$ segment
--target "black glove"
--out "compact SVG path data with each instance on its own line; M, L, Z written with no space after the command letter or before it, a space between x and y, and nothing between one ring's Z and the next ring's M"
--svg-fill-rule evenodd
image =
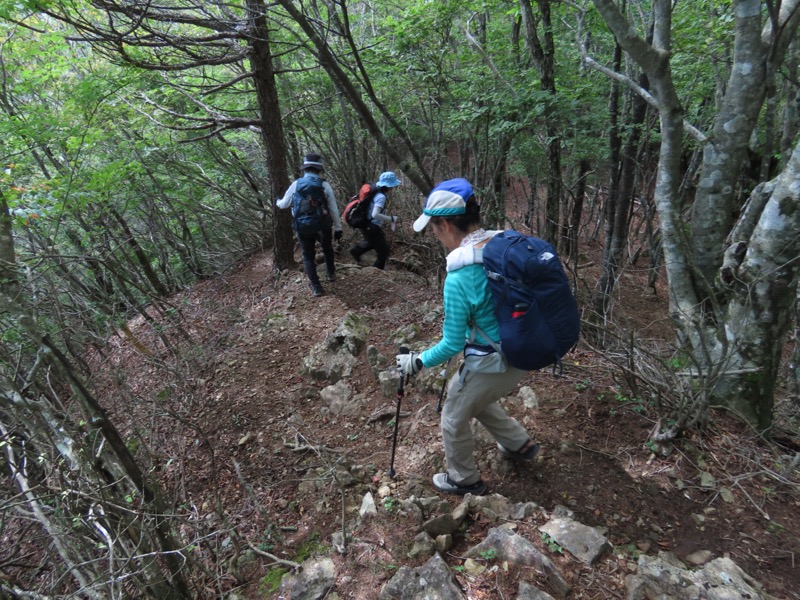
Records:
M343 235L343 231L341 230L336 230L334 234L334 239L337 241L341 239Z

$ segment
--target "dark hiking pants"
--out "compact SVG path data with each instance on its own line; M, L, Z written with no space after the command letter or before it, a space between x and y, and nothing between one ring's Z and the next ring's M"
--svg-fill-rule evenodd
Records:
M365 239L354 246L350 250L351 255L358 261L361 255L370 250L375 250L377 257L374 266L380 269L384 269L389 256L390 248L383 231L381 227L372 224L367 228L362 230Z
M332 240L332 233L331 228L327 227L317 234L313 236L298 236L298 240L301 248L304 270L312 286L320 286L320 281L317 273L316 260L316 243L320 241L325 260L326 268L329 275L335 274L335 258Z

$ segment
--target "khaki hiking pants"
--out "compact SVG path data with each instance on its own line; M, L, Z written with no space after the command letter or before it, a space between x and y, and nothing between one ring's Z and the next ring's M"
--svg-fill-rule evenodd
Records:
M496 402L500 399L512 392L526 372L510 367L503 373L477 373L465 370L462 364L459 374L453 376L449 385L441 416L441 426L444 443L447 472L452 481L466 486L476 482L481 478L473 457L474 441L470 425L471 418L477 419L495 439L499 443L507 449L514 451L520 448L530 437L527 431Z

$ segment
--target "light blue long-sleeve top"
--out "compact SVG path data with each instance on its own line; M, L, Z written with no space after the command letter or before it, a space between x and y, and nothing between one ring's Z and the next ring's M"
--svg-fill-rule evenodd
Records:
M494 312L494 303L482 264L470 264L448 271L444 285L444 320L441 342L421 353L420 358L425 367L431 367L445 362L463 351L472 331L469 323L474 323L494 341L499 343L499 329ZM489 344L479 333L475 332L474 342L480 344Z
M391 223L394 217L383 213L386 207L387 197L383 192L377 192L373 198L370 213L371 223L381 228L386 223Z

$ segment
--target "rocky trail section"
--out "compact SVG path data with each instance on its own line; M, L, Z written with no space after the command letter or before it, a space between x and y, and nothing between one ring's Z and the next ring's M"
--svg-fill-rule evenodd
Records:
M374 599L412 584L394 579L402 575L426 581L436 571L469 599L559 596L568 585L571 598L655 597L646 590L683 589L727 590L727 578L758 590L757 580L775 598L796 598L800 580L794 561L800 549L796 474L777 471L792 458L756 440L724 414L717 415L703 438L684 438L670 457L654 456L643 443L653 423L646 404L617 386L604 359L581 346L567 358L563 379L532 372L503 405L535 435L543 450L532 465L518 465L501 457L485 430L476 425L476 458L490 492L486 499L469 498L462 524L449 533L425 530L431 518L445 524L456 522L463 499L436 495L429 478L444 466L436 405L442 382L440 369L424 370L406 390L400 417L394 479L388 478L397 382L392 359L401 343L416 351L438 338L441 320L440 293L431 281L413 273L342 265L325 298L311 298L301 272L286 272L275 278L268 256L253 257L227 276L202 282L172 299L181 323L193 342L185 365L143 354L125 339L92 360L98 391L126 437L142 440L136 456L159 477L172 502L196 527L201 523L210 537L194 551L221 575L207 596L246 599L306 598L289 583L310 572L318 572L326 598ZM651 325L663 307L629 281L623 305L643 330L656 335ZM551 574L532 558L521 564L503 557L494 542L511 535L554 566ZM155 348L158 340L145 323L130 324L137 341ZM632 578L661 572L665 581L637 584ZM529 507L522 513L495 509L483 502ZM590 539L603 549L588 563ZM375 514L360 513L371 495ZM575 539L559 536L565 524ZM713 564L720 574L700 575Z

